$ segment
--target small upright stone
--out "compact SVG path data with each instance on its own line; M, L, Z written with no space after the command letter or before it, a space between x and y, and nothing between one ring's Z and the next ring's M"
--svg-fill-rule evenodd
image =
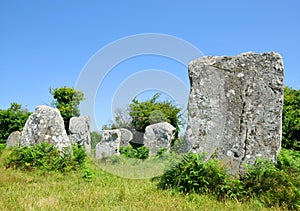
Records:
M150 148L149 156L152 156L156 154L159 150L160 149L164 148L169 149L171 146L171 142L173 141L176 128L174 127L170 124L166 122L161 122L159 123L153 124L146 127L144 137L144 144L145 146Z
M71 143L66 133L63 119L58 109L47 106L38 106L28 119L23 129L20 141L20 146L30 146L44 142L47 142L54 145L61 151L67 147L71 147Z
M102 141L99 142L96 146L95 157L100 159L114 155L120 155L119 150L121 146L128 146L133 137L132 133L128 129L122 128L118 129L110 130L103 130L102 133Z
M77 143L84 147L85 151L88 153L92 152L91 151L91 146L90 127L90 120L88 116L83 116L81 117L73 117L70 119L69 128L69 138L72 144L73 143Z
M97 159L101 159L114 155L119 155L120 141L120 139L121 135L120 130L116 129L114 130L103 130L102 133L102 140L96 145L95 152L95 156Z
M22 132L16 131L14 132L12 132L9 136L6 142L6 147L18 147L20 143L21 133Z
M188 108L188 124L185 136L185 151L191 151L195 153L205 152L208 158L213 156L226 161L232 173L240 173L244 171L244 164L254 164L257 158L269 159L275 162L281 147L282 125L283 85L284 71L283 62L281 56L277 53L271 52L262 54L246 53L233 57L224 56L222 57L210 56L197 59L193 61L189 64L189 74L191 86Z

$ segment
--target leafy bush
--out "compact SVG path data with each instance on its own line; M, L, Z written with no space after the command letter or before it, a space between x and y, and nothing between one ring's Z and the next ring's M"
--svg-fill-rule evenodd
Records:
M65 153L61 153L58 149L49 143L44 142L30 147L24 147L16 148L12 149L11 153L9 153L5 160L6 167L11 168L20 169L30 171L38 169L44 171L54 171L67 172L72 170L76 170L84 165L85 160L86 156L84 149L79 145L72 145L73 153L71 153L66 150Z
M96 145L102 140L102 136L99 132L95 131L93 131L90 133L91 139L91 149L95 149Z
M0 144L0 156L2 152L6 147L6 144Z
M54 88L54 89L50 88L50 94L52 94L54 99L55 99L52 104L59 110L64 121L66 131L68 132L70 119L74 116L79 116L80 112L79 107L80 101L84 100L84 94L80 91L73 88L71 88L64 86L64 87L58 88Z
M300 209L300 184L299 177L300 179L300 174L298 171L297 175L292 175L288 173L285 169L281 170L278 168L271 162L264 160L258 160L253 168L248 168L248 174L244 176L241 180L244 184L244 188L248 193L249 196L258 198L261 202L268 206L272 206L277 205L282 206L286 206L290 209Z
M282 140L282 146L285 148L289 149L300 150L300 90L295 90L291 88L285 86L284 91L284 103L283 110L282 131L283 135Z
M166 148L160 148L157 152L155 156L159 158L166 158L164 157L168 156L168 149Z
M158 186L163 189L174 188L179 191L186 193L192 192L201 193L216 193L220 186L224 183L226 176L225 170L219 167L219 163L215 160L210 160L204 163L205 157L202 153L201 155L196 154L190 153L185 155L181 161L177 165L166 172L161 177Z
M295 164L285 157L287 153L285 151L279 160L279 168L272 163L264 160L258 160L256 164L250 168L248 166L248 172L243 177L237 178L227 174L220 162L214 159L205 161L205 155L191 154L185 155L181 161L175 166L167 171L161 176L155 179L159 179L157 186L161 189L167 189L171 188L184 193L195 193L204 194L208 193L213 195L219 199L233 198L242 201L247 200L252 198L256 198L267 206L276 206L276 205L288 207L290 209L300 209L300 172L298 168Z
M148 148L144 146L139 147L135 148L132 146L130 145L126 147L120 147L120 154L122 154L126 156L127 157L132 158L143 159L143 160L148 158L149 156L149 148Z
M79 166L79 167L83 166L86 160L86 158L87 156L83 146L82 146L79 144L72 144L73 157L71 159L74 167Z
M278 158L277 165L277 167L281 170L288 172L300 172L300 151L289 150L285 149L282 148Z
M145 132L145 129L148 125L164 121L169 123L175 127L178 133L181 123L180 118L180 111L182 110L175 105L173 105L171 101L157 102L157 100L161 94L157 93L148 101L140 102L135 98L129 106L129 114L132 119L132 125L136 130L141 132Z
M23 128L27 120L31 113L26 110L27 109L22 109L21 105L17 103L11 103L11 106L7 109L6 110L0 109L0 143L5 143L7 139L10 134L11 133L15 131L22 131Z

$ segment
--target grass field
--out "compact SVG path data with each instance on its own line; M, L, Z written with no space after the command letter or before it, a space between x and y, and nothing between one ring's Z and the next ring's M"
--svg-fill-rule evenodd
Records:
M82 177L82 172L60 173L42 173L37 171L31 172L25 172L20 170L6 169L3 165L3 161L0 160L1 165L0 170L0 191L2 196L0 200L0 210L24 210L28 211L33 210L219 210L235 210L239 211L252 210L284 210L277 208L264 208L257 200L253 200L243 203L232 201L221 202L208 195L195 195L197 194L183 195L171 190L166 191L158 190L154 182L149 179L126 179L113 175L102 170L98 165L90 160L88 165L93 173L93 178L88 181Z

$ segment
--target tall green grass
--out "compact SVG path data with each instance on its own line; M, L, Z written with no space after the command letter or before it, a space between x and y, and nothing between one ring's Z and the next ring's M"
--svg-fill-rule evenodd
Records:
M28 169L15 167L13 168L7 166L7 158L10 157L13 149L4 149L0 157L0 190L1 194L0 203L0 210L104 210L189 210L246 210L284 210L288 207L276 205L268 208L258 198L254 197L242 202L235 199L226 198L222 200L217 200L214 194L208 192L201 194L190 192L180 192L173 189L162 190L157 188L157 183L150 180L152 179L126 179L109 173L101 169L101 166L88 157L85 158L82 167L74 169L70 171L42 170L38 167ZM120 165L120 160L115 164ZM152 160L146 160L147 163Z
M234 210L238 211L243 210L247 211L258 210L274 210L264 208L260 202L254 200L250 202L244 203L229 200L224 203L216 200L209 195L204 195L192 194L186 195L175 192L171 190L162 191L157 189L155 184L148 179L138 180L121 178L103 171L95 164L89 161L87 165L94 173L93 178L88 182L82 177L82 173L78 171L73 171L65 173L55 172L24 171L19 169L6 169L1 165L0 172L1 177L0 182L1 199L0 197L0 210L79 210L77 211L94 210L108 211L115 210L163 210L167 211L182 210L206 210L211 211L218 210Z

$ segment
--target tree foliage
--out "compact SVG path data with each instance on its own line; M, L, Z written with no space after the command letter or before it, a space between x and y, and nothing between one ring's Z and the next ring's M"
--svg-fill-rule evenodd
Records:
M22 108L22 105L14 102L15 103L11 103L10 107L7 109L0 109L0 140L6 140L10 134L11 133L15 131L22 131L23 128L28 118L31 113L27 111L28 110Z
M284 98L283 115L282 130L283 134L282 141L282 146L285 148L289 149L300 150L300 90L296 90L285 86L284 91Z
M169 123L175 127L178 133L181 124L180 113L181 109L175 105L170 101L165 101L161 102L157 101L161 94L157 93L149 100L140 103L137 99L133 99L132 103L129 106L129 115L131 116L132 120L131 124L137 131L144 132L146 127L151 124L165 121Z
M102 130L109 130L121 128L125 128L130 129L131 127L131 122L132 120L129 114L128 109L128 108L123 109L121 108L117 108L115 111L114 115L114 119L109 122L109 123L102 126Z
M66 131L68 131L69 125L69 121L72 117L81 115L80 114L80 113L79 107L80 101L84 100L84 94L80 91L73 88L71 88L64 86L65 87L58 88L54 88L54 89L50 88L50 92L53 96L54 100L52 104L57 108L58 108L64 120Z

